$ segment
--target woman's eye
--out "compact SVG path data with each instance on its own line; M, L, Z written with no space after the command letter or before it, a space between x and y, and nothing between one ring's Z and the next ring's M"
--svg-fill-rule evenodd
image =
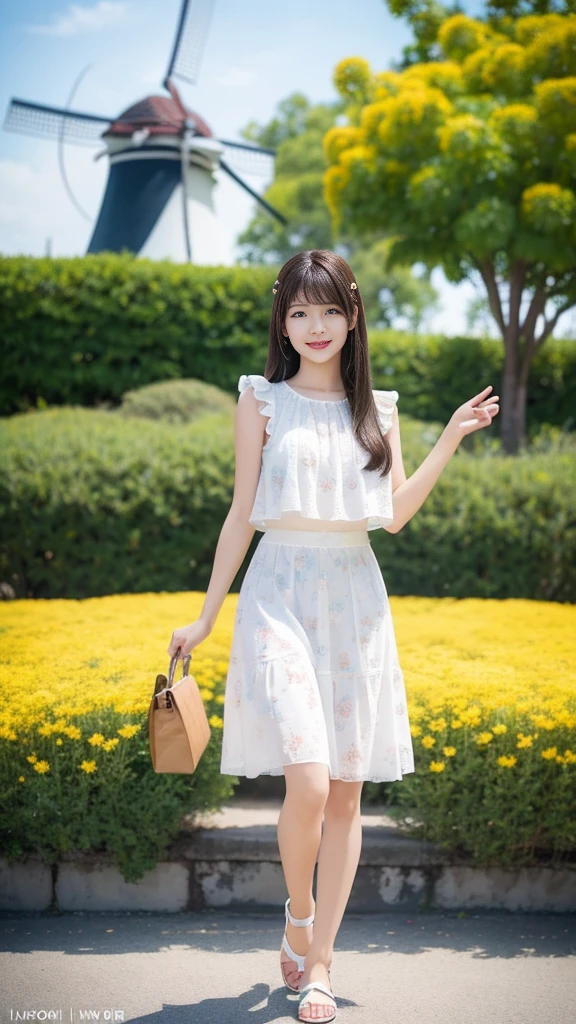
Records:
M327 311L327 312L331 312L340 313L340 310L334 307L330 307ZM296 311L295 313L290 316L293 318L299 316L300 314L304 315L303 311Z

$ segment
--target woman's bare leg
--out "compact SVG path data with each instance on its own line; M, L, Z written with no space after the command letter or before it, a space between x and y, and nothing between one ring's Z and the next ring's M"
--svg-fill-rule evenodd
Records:
M324 825L318 858L316 909L312 941L306 955L304 972L300 978L299 985L300 989L310 981L320 981L329 986L328 970L332 961L334 944L350 894L357 869L362 845L362 834L360 810L360 801L363 783L331 780L329 794L324 810ZM315 1015L324 1016L327 1012L311 1005L309 1010L303 1007L302 1014L313 1021ZM311 1003L331 1006L327 998L312 990L310 994Z
M285 765L286 794L278 821L278 842L286 884L290 900L289 908L292 915L300 920L314 913L313 876L322 834L322 824L324 809L329 793L330 780L328 765L312 762ZM294 952L303 955L307 953L312 936L312 927L297 927L288 922L287 929L287 939ZM285 968L290 985L297 986L300 976L296 963L282 950L281 959L291 965L293 969Z

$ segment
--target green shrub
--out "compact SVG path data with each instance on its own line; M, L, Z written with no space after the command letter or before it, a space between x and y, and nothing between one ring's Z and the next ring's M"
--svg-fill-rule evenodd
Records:
M64 852L75 851L102 853L118 866L127 882L136 882L159 862L165 849L180 830L183 816L209 810L218 810L233 792L237 778L220 774L221 737L215 728L194 774L155 773L151 764L146 719L106 707L69 717L63 729L45 727L20 736L17 744L0 738L0 776L2 780L0 827L0 853L13 862L31 853L38 853L46 863L56 863ZM127 728L127 737L120 739L120 747L103 756L98 748L98 771L94 770L95 748L88 743L87 737L113 733L126 728L127 719L137 723ZM26 751L36 750L34 766L26 762ZM84 771L78 771L78 762L84 753ZM62 747L54 747L58 733ZM36 776L32 767L46 772Z
M127 254L105 253L74 258L0 257L0 415L53 405L116 406L125 392L158 382L191 377L217 385L236 399L238 377L243 373L262 373L266 363L273 282L278 269L265 267L205 267L137 259ZM370 349L375 387L399 390L401 412L416 419L446 423L455 408L490 383L502 398L503 345L498 340L415 335L388 330L370 332ZM528 385L527 425L530 437L542 422L574 430L573 395L576 391L576 347L573 341L550 340L539 350L532 365Z
M197 380L175 380L157 382L144 387L128 391L123 395L120 407L114 411L121 417L141 417L154 420L163 420L174 423L185 423L194 421L212 413L222 414L228 418L235 413L236 399L216 387Z
M260 365L267 342L274 270L266 268L205 267L137 259L127 254L104 253L75 258L0 257L0 416L44 405L117 403L125 391L158 381L191 377L206 380L234 394L240 374Z
M190 425L121 417L103 411L64 408L19 415L0 422L0 515L3 525L0 547L0 583L8 584L19 597L80 597L127 592L205 589L210 578L217 541L233 495L234 473L233 416L210 415ZM440 596L519 597L572 602L576 595L576 559L573 509L576 503L576 471L572 438L554 438L549 430L533 449L513 458L499 454L494 440L478 450L472 438L466 438L417 515L396 535L374 530L370 537L391 593ZM401 419L405 469L409 476L431 448L443 427ZM261 533L257 530L236 581L238 586Z

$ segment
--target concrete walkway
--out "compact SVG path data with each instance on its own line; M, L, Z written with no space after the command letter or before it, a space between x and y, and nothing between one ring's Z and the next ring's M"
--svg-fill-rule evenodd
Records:
M283 987L278 964L283 927L283 911L270 914L232 913L212 910L171 914L122 913L4 914L0 916L1 1023L34 1011L36 1020L55 1020L70 1024L86 1021L128 1021L148 1024L284 1024L297 1019L297 997ZM336 940L332 974L339 1024L570 1024L576 1019L576 923L573 915L555 915L458 912L346 914Z

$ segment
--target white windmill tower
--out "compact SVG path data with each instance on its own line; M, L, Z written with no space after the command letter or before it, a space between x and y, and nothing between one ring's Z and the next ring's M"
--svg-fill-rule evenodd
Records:
M149 95L113 118L44 105L13 98L3 128L40 137L58 138L62 150L64 141L79 144L106 143L95 159L109 155L109 176L87 252L128 250L144 257L208 264L223 263L224 232L214 210L214 171L219 167L281 223L287 220L241 178L228 160L245 173L269 173L274 150L216 138L204 120L184 104L174 84L175 76L194 85L215 0L183 0L175 39L163 86L170 95ZM66 188L78 209L65 176L62 157L60 163Z

